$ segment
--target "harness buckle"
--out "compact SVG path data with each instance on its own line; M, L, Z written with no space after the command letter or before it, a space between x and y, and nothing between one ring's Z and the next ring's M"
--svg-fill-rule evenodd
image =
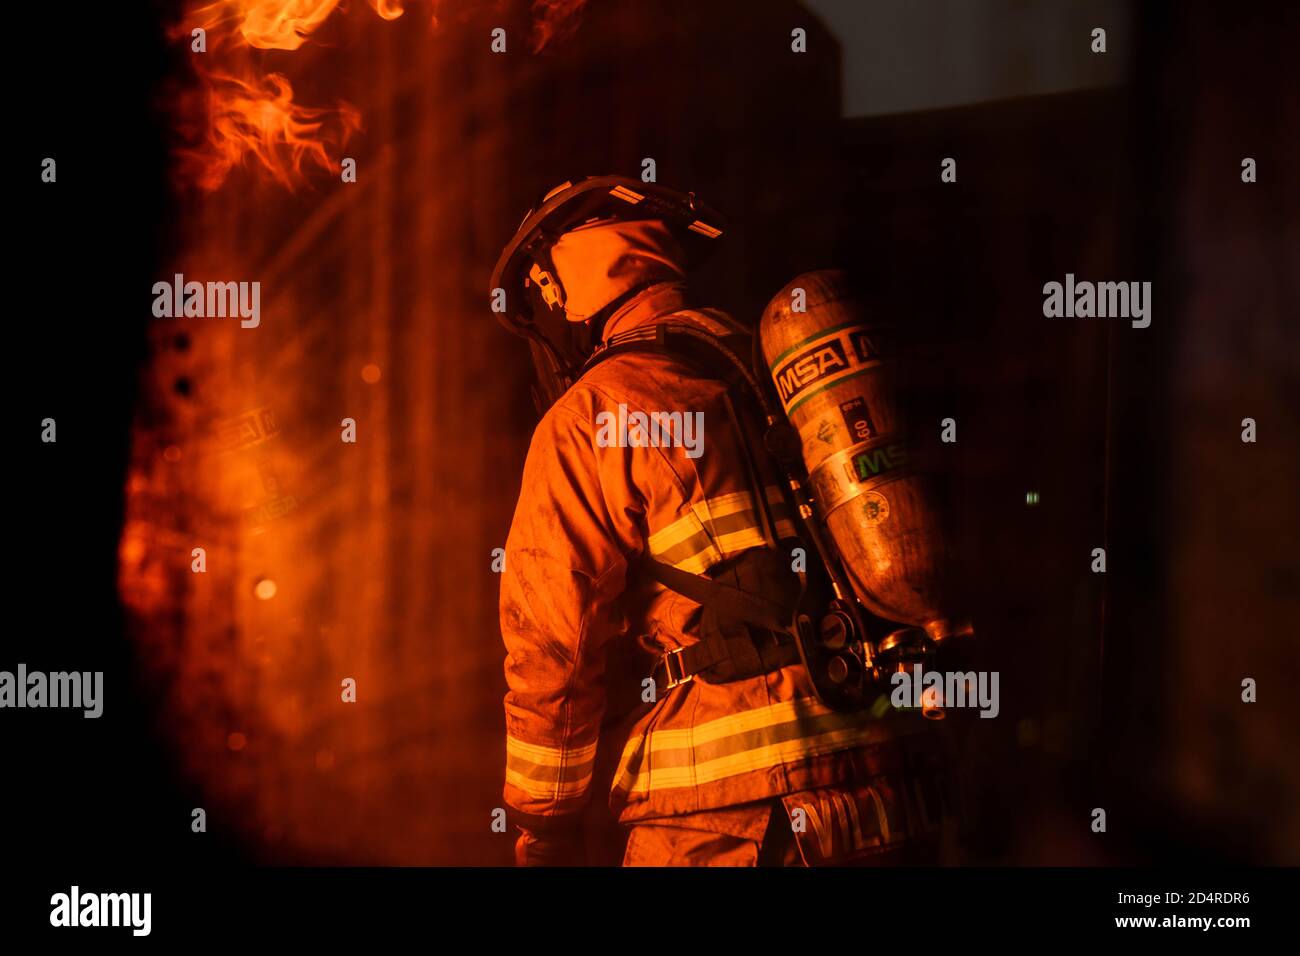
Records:
M680 685L693 681L695 675L686 673L685 667L680 656L685 648L679 648L666 652L661 659L668 677L666 689L670 690ZM676 660L677 668L675 674L673 666L673 660Z

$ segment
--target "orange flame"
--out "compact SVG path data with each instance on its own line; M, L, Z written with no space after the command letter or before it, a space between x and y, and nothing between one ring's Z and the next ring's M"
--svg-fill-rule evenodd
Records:
M232 169L250 160L288 190L302 182L305 165L335 172L340 166L331 151L345 143L360 126L360 112L344 102L336 109L303 107L294 103L291 81L280 72L261 75L247 55L250 49L294 52L339 8L341 0L218 0L193 7L175 28L176 37L188 37L194 27L202 27L207 35L207 53L195 60L204 92L206 141L201 147L182 150L182 176L208 191L219 189ZM532 0L534 53L571 32L586 0ZM394 20L404 15L404 0L369 0L370 5L383 20ZM437 24L436 5L432 23Z
M341 0L219 0L195 10L189 19L209 32L233 22L238 22L238 31L249 46L261 49L296 50L332 13Z
M370 0L370 2L380 17L386 20L392 20L402 16L404 11L402 0Z
M587 0L533 0L531 9L534 20L534 37L533 52L539 52L551 42L569 35L576 29L578 16L585 5Z
M181 151L181 177L210 192L220 187L232 169L250 162L287 189L292 189L304 179L304 168L311 166L331 172L340 168L330 151L346 142L360 126L360 112L344 102L336 109L307 107L295 104L292 83L281 73L262 74L248 54L250 49L286 51L298 50L338 7L340 0L219 0L194 8L176 28L177 34L187 35L195 25L207 32L207 54L195 59L203 92L205 142L199 147ZM398 0L372 0L381 16L391 20L402 13Z
M208 149L187 157L196 164L194 172L198 185L210 191L219 187L232 168L251 158L283 186L290 189L301 180L304 166L309 163L329 172L337 170L339 164L330 157L330 147L344 144L360 126L360 113L345 103L335 110L315 109L294 105L292 86L282 74L269 74L260 80L260 86L227 74L210 75Z

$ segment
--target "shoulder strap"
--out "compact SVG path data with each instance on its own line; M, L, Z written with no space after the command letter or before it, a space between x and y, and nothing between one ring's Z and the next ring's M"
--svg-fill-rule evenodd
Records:
M746 393L751 391L736 363L738 359L736 345L743 345L742 354L748 351L748 336L742 333L720 336L706 330L692 327L687 331L670 323L661 323L615 336L583 366L579 378L601 363L622 354L652 352L680 359ZM647 555L638 563L653 580L726 618L750 624L771 631L789 631L793 618L793 609L784 608L763 596L723 584L708 577L683 571L653 559ZM765 494L730 398L727 394L726 402L731 423L746 452L745 462L767 539L774 542L776 537ZM719 373L700 367L706 350L721 360Z
M598 365L617 356L630 353L652 353L670 356L698 366L706 349L722 360L717 378L731 383L740 377L734 366L735 346L748 345L748 336L741 333L719 336L706 330L672 323L658 323L613 336L583 365L577 377L581 378Z

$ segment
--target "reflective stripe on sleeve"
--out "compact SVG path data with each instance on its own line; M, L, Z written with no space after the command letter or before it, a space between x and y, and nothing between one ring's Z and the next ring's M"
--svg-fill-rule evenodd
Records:
M527 743L511 736L506 737L506 782L534 799L544 801L570 799L584 794L591 782L597 743L577 748L563 749Z
M649 551L656 560L690 573L702 573L723 560L748 549L766 545L761 524L751 492L740 491L705 500L691 506L691 511L664 527L651 533L648 540ZM778 538L793 538L797 534L780 487L768 485L766 492Z

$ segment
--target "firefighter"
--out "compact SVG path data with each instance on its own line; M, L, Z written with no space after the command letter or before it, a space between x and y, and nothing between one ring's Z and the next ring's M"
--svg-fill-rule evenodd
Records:
M504 322L534 345L543 413L527 454L501 578L500 619L507 657L505 801L517 833L516 860L521 866L619 862L596 852L592 822L606 806L626 840L618 849L623 865L732 865L885 862L929 852L939 831L945 798L915 714L834 711L819 703L789 631L753 609L789 608L800 598L799 541L777 472L763 451L761 431L726 358L749 352L717 347L744 341L749 331L724 312L691 303L687 273L726 232L721 218L690 195L619 177L598 177L558 186L528 215L498 262L491 284ZM693 445L603 426L636 413L703 422L702 440ZM739 592L752 598L744 607L726 598Z

